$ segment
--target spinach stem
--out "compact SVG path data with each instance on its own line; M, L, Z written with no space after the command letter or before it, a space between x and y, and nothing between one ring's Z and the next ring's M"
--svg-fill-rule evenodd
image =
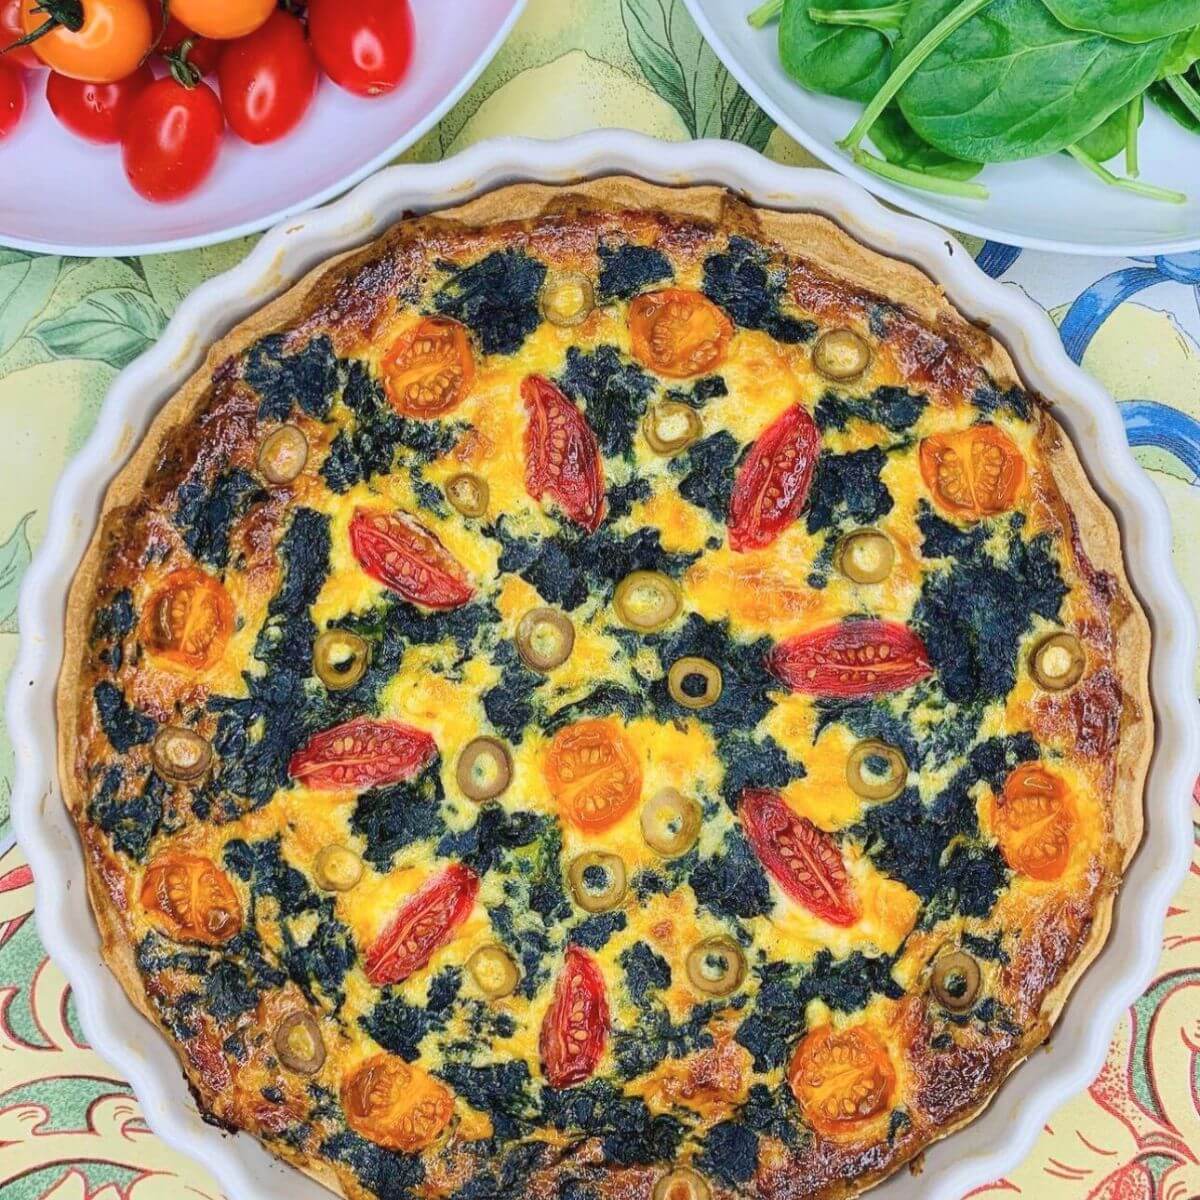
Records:
M1126 113L1125 142L1125 152L1126 174L1131 178L1136 178L1140 175L1139 154L1139 131L1143 116L1144 106L1144 94L1140 94L1129 102Z
M808 17L816 23L852 26L864 26L881 32L898 31L909 8L909 0L898 0L898 2L874 8L825 10L812 7L808 9Z
M1107 184L1148 198L1174 204L1183 204L1187 202L1187 197L1184 193L1131 179L1122 178L1114 174L1077 146L1072 145L1065 148L1067 153Z
M766 1L753 10L747 17L748 23L754 28L762 28L781 17L784 6L784 0L764 0Z
M988 190L979 184L955 180L903 167L883 160L857 147L851 151L854 161L863 168L881 177L907 186L934 193L971 199L986 200L989 196Z
M1173 92L1195 118L1200 122L1200 94L1183 75L1170 75L1164 80Z
M867 107L854 127L838 144L851 153L857 148L887 105L934 50L965 22L992 2L992 0L964 0L928 32L906 57L900 62Z

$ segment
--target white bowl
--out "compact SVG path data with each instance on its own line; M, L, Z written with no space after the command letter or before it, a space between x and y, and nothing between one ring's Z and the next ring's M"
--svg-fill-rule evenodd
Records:
M1200 248L1200 142L1149 101L1140 142L1142 179L1188 193L1185 206L1144 199L1104 184L1065 155L987 167L978 179L991 193L986 202L941 196L893 184L861 168L836 144L853 126L863 106L803 90L782 68L777 50L777 25L754 30L745 19L758 0L684 0L704 36L742 86L786 132L826 163L902 209L977 236L1023 247L1078 254L1133 256L1179 252Z
M1187 869L1192 841L1190 789L1200 767L1200 722L1191 683L1197 635L1189 603L1173 571L1168 510L1130 454L1116 407L1103 390L1066 357L1052 322L1023 293L990 280L940 229L887 210L856 186L827 171L783 168L736 144L712 141L670 144L611 130L554 143L510 138L482 144L439 164L396 167L381 173L337 203L271 231L240 266L200 287L186 299L158 343L116 379L90 441L66 471L54 498L42 547L26 576L19 607L21 647L8 690L8 723L17 756L12 818L37 880L37 922L43 941L74 987L80 1021L92 1045L131 1081L152 1127L171 1145L205 1163L234 1200L321 1200L328 1193L271 1157L253 1138L224 1135L200 1121L171 1047L134 1009L101 960L98 932L87 902L80 845L62 799L56 771L54 697L62 657L65 592L93 532L103 493L163 403L200 364L208 345L320 262L375 236L406 213L445 207L515 180L564 182L623 172L664 184L719 183L766 207L820 210L878 251L910 260L941 283L952 302L1006 343L1029 385L1045 397L1071 435L1097 488L1117 513L1124 533L1128 572L1154 626L1150 685L1157 716L1157 744L1147 784L1145 838L1120 895L1111 940L1077 987L1056 1033L1053 1056L1040 1055L1017 1070L981 1119L930 1151L920 1180L900 1172L879 1189L880 1200L950 1200L1003 1174L1022 1160L1054 1108L1085 1087L1100 1069L1115 1023L1146 986L1158 958L1165 910Z
M463 95L499 49L528 0L409 0L414 20L415 44L412 68L400 87L386 96L369 100L351 95L323 78L313 105L300 127L290 137L270 146L253 147L227 132L215 173L193 196L174 204L152 204L134 193L124 175L119 147L90 145L68 133L55 119L44 97L46 72L26 72L30 106L20 128L0 146L0 244L28 250L74 255L120 256L187 249L258 232L297 212L322 204L381 167L428 132Z

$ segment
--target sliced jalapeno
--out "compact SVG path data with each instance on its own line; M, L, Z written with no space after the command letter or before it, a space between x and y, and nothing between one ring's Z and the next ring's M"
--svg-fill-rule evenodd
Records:
M535 608L524 615L517 627L516 638L517 649L524 662L532 669L541 672L547 672L560 665L570 657L574 646L575 630L569 618L559 611L549 608Z
M615 592L614 607L621 622L630 628L642 632L654 632L669 624L680 612L682 604L679 590L674 581L662 573L651 571L635 571L622 580Z
M594 913L609 910L620 904L626 895L627 883L625 864L618 855L596 851L580 854L572 861L568 870L568 878L575 901L586 911Z
M450 504L462 515L472 518L482 517L487 511L490 497L490 489L486 480L474 473L460 473L453 476L446 482L445 493Z
M680 452L699 439L703 431L702 421L697 411L687 404L679 401L662 401L651 406L644 419L643 428L647 441L654 452L664 456L671 456Z
M909 769L906 758L899 749L877 740L867 740L858 743L853 749L847 761L846 776L848 785L858 795L869 800L889 800L900 794L906 783Z
M685 961L689 979L696 988L705 993L716 996L725 996L736 990L744 978L746 966L744 955L740 947L727 937L716 937L704 940L693 948Z
M684 657L673 663L668 672L668 690L671 697L683 707L694 710L705 709L717 703L723 691L723 677L719 668L709 660L697 657Z
M812 358L816 370L825 377L835 381L848 381L862 375L870 365L871 357L870 347L861 336L849 329L838 329L827 332L820 337L814 347Z
M370 656L368 643L361 637L342 629L330 629L319 635L314 643L313 654L313 667L316 674L330 691L342 691L351 689L360 682L367 670Z
M168 726L160 730L153 742L151 753L155 769L162 777L178 782L192 782L203 776L208 770L212 761L212 750L208 741L191 730L178 726Z
M841 573L854 582L860 584L876 584L886 579L893 569L895 561L895 549L890 539L884 534L876 530L864 529L855 531L842 539L837 552L837 564Z
M270 483L280 485L288 483L298 477L306 464L309 450L307 441L302 431L294 425L283 425L264 438L261 442L258 457L258 468L263 477Z
M1081 643L1073 634L1063 631L1047 636L1038 642L1031 655L1031 668L1033 676L1040 687L1050 691L1062 691L1072 688L1082 676L1086 663L1086 659Z
M648 845L658 853L666 857L678 857L691 849L699 835L702 820L699 804L674 788L666 788L655 794L644 806L641 813L641 826L644 838Z
M456 770L456 780L462 792L474 801L485 801L497 797L507 789L512 779L512 760L508 749L501 741L488 737L481 737L470 742L459 757Z
M976 960L964 951L954 951L943 955L935 961L931 977L931 989L938 1002L950 1012L960 1014L969 1011L977 1000L982 984L982 973Z

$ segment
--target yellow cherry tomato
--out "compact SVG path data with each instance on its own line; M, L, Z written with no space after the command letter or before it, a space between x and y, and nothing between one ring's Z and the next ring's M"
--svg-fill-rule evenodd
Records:
M217 39L236 39L252 33L265 23L276 7L275 0L171 0L170 13L190 29L202 36Z
M49 25L48 30L33 42L33 49L39 59L57 73L81 80L100 83L118 82L133 73L152 48L153 34L149 12L144 0L79 0L48 6L37 0L22 0L21 19L26 33L31 34Z

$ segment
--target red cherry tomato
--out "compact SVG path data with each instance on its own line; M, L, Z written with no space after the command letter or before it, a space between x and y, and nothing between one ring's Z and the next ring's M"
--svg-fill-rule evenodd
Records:
M12 45L26 35L22 19L23 0L0 0L0 48ZM6 64L11 67L22 67L32 69L41 68L45 65L30 46L23 46L8 51L0 57L0 64Z
M543 1072L547 1081L553 1088L564 1088L584 1081L594 1073L604 1052L610 1019L604 978L595 960L576 945L567 949L565 964L557 982L551 1004L544 1017L540 1032L539 1049Z
M598 442L583 413L554 385L540 376L530 376L522 383L521 392L528 418L524 441L526 490L532 498L539 501L547 494L560 505L569 519L591 533L601 524L605 510L605 481Z
M0 141L10 135L20 123L26 109L26 88L21 70L0 66Z
M359 508L351 519L349 532L352 551L366 573L413 604L440 610L457 608L469 602L475 592L464 570L435 535L409 515L402 513L387 513Z
M403 80L411 61L413 44L413 23L407 0L357 0L353 4L342 0L310 0L308 11L309 38L322 69L336 84L349 91L363 96L378 96L391 91Z
M93 83L50 72L47 79L46 96L51 109L62 125L81 138L95 143L115 143L120 141L125 116L134 100L155 79L149 66L144 65L132 75L116 83Z
M201 36L193 31L172 15L158 43L159 50L168 57L179 56L187 42L187 62L198 69L202 75L209 76L216 72L225 44L217 40Z
M736 551L759 549L770 544L794 522L806 503L821 442L820 434L806 409L796 404L780 416L760 435L737 474L731 498L728 524L730 545Z
M170 202L182 199L196 190L208 177L216 165L225 126L219 99L205 83L187 89L169 76L147 86L135 99L129 110L122 140L123 157L126 174L137 193L150 201Z
M454 864L429 881L402 905L387 927L367 952L365 966L367 977L377 985L395 984L403 981L428 964L435 951L449 940L454 931L467 917L473 908L480 884L479 877L465 865Z
M218 73L224 110L230 126L238 136L253 144L269 143L284 137L297 126L311 105L318 83L316 63L300 20L278 9L261 28L244 38L230 43L221 57Z
M857 899L837 842L828 834L794 812L777 792L766 789L748 789L742 795L739 806L740 817L752 847L766 869L789 897L825 921L840 926L852 925L860 916Z
M436 755L437 747L433 738L426 732L399 722L360 717L317 734L289 760L288 773L293 779L315 790L362 790L401 782L412 777Z
M794 692L824 698L875 696L903 690L928 677L933 671L922 639L906 627L896 623L872 619L844 622L790 638L778 644L768 655L767 667Z

